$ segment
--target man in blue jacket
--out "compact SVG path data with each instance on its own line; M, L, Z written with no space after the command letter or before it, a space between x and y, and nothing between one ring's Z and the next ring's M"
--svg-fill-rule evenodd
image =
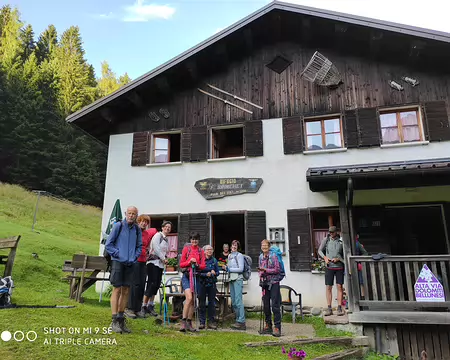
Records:
M114 224L112 230L107 239L105 246L106 250L111 256L111 267L110 282L113 287L113 291L111 297L112 322L111 326L113 332L120 333L127 333L132 332L125 326L124 312L127 304L129 291L132 281L134 265L141 253L142 247L142 233L136 222L138 211L137 207L131 206L127 208L126 217L123 221Z

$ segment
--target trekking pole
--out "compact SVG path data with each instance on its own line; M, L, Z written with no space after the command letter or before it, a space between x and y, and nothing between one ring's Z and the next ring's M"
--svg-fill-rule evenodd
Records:
M197 282L196 277L195 266L196 265L192 264L193 273L194 287L194 311L195 315L196 331L199 331L199 313L197 297Z
M262 288L261 301L260 318L260 329L259 334L262 334L263 326L263 303L264 293L264 288Z
M163 283L163 313L164 313L163 317L164 323L164 327L166 324L166 316L168 324L170 324L170 322L168 314L168 306L166 298L166 285L165 287L166 281L166 267L164 264Z

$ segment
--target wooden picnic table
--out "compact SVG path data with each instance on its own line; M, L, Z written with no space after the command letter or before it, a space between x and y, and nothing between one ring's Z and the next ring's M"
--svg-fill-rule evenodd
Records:
M5 249L9 250L9 255L0 255L0 264L5 266L3 277L11 276L16 253L18 244L21 237L20 235L18 236L12 237L4 239L0 239L0 249Z
M78 301L81 302L81 295L88 289L98 281L107 280L110 278L98 276L101 272L106 272L107 268L107 260L102 256L92 256L79 254L75 254L72 260L66 260L63 266L63 272L69 272L72 274L64 278L64 280L70 280L70 286L69 297Z

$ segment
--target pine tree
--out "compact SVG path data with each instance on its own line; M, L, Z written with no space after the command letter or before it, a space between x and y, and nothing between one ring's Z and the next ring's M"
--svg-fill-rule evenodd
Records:
M41 33L38 40L36 44L36 52L38 63L41 64L45 60L50 60L50 55L56 47L58 42L57 31L54 25L49 25L46 30Z
M34 33L31 25L27 25L25 28L21 29L20 33L20 37L19 37L22 44L22 61L25 62L30 56L34 51L36 46L34 39Z

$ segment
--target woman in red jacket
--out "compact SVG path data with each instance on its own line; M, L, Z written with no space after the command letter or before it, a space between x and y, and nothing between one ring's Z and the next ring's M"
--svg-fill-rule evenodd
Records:
M190 244L186 244L183 249L180 264L181 271L183 272L182 281L182 286L186 299L184 305L180 331L184 332L186 331L196 331L192 326L192 319L194 312L194 300L193 296L197 293L197 289L194 289L196 273L205 269L206 265L204 251L199 246L200 235L197 233L190 233Z

